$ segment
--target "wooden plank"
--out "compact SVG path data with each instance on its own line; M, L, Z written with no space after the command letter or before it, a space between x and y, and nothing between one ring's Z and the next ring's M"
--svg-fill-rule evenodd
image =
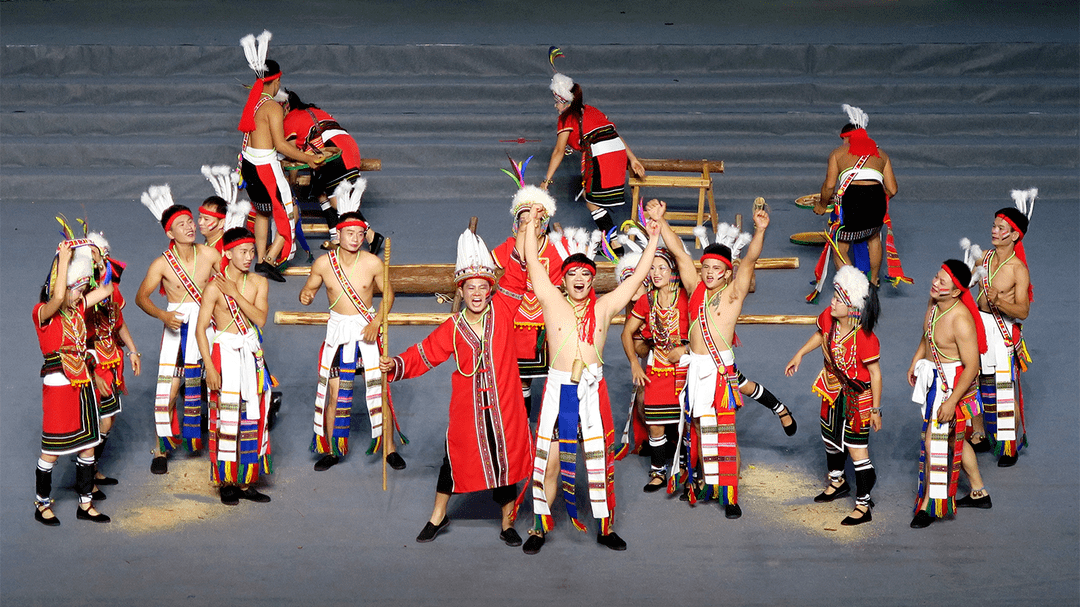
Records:
M453 280L454 264L424 264L406 265L390 265L390 279L396 294L424 294L441 293L450 294L457 290ZM615 265L609 262L602 262L598 264L597 276L594 283L598 293L603 293L613 290L617 284L614 271ZM759 258L755 269L797 269L799 265L799 257L782 257L780 258ZM282 271L285 276L307 276L310 272L310 266L292 266ZM694 262L699 267L700 263Z
M709 188L712 184L711 179L707 179L700 177L670 176L663 175L647 175L643 178L631 177L628 183L632 186L641 187L669 187L692 188L698 189L703 188Z
M813 315L741 315L737 324L776 325L814 325L818 317ZM274 315L274 324L284 325L324 326L329 318L329 312L283 311L277 311ZM388 319L390 325L401 326L429 326L442 324L451 314L446 312L426 313L401 313L391 312ZM625 323L625 315L616 315L612 320L612 324L621 325Z
M724 161L693 160L679 159L645 159L639 158L639 159L646 171L675 172L694 172L701 173L703 168L703 163L707 164L710 173L720 173L724 172Z

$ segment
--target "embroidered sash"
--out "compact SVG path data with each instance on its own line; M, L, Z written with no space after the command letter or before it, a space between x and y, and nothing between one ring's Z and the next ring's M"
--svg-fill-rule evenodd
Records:
M171 303L166 307L169 313L180 313L184 319L179 330L174 331L164 326L159 354L158 377L155 396L154 411L156 433L159 439L159 446L162 451L170 451L183 444L192 452L201 449L202 415L201 399L202 366L195 336L195 330L199 306L197 302ZM182 415L177 415L171 410L170 394L178 360L182 366L184 404Z

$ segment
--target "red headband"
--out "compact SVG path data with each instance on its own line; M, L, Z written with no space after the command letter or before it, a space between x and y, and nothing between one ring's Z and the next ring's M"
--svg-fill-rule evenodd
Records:
M369 227L367 223L361 220L357 219L349 219L341 222L337 224L336 229L340 231L344 228L349 227L359 227L366 231Z
M171 217L167 221L164 227L166 232L170 230L173 222L179 217L185 215L194 220L192 213L188 209L184 209L177 212Z
M257 79L251 88L250 92L243 111L241 120L238 126L238 130L245 133L251 132L255 130L255 112L258 101L263 92L264 84L269 83L280 78L282 74L279 72L272 75Z
M724 257L718 254L714 253L708 253L701 256L701 263L709 259L713 259L721 261L730 269L733 269L733 264L731 260Z
M961 290L961 295L960 299L971 315L976 329L979 353L987 353L987 344L984 326L981 319L978 309L968 287L957 280L947 265L943 264L942 267L950 277L955 287Z
M877 157L881 156L875 143L868 135L864 128L859 128L841 134L840 137L848 139L850 153L857 156L871 155Z
M213 217L219 219L225 219L226 215L213 210L212 208L205 206L200 206L199 210L200 214L202 214Z
M575 261L568 264L563 268L562 272L562 276L565 277L572 269L579 268L584 268L589 270L595 278L596 272L596 268L592 265L583 261Z
M255 241L253 237L246 237L223 245L223 250L228 251L235 247L240 245L250 243L254 245Z

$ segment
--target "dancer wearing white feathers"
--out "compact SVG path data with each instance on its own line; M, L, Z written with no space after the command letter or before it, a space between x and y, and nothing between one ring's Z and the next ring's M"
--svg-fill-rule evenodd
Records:
M184 205L174 204L168 185L150 187L142 196L142 202L160 222L170 240L169 248L149 266L147 273L136 294L136 305L145 312L164 324L159 360L157 388L154 405L154 417L158 443L152 453L151 473L164 474L168 472L167 454L183 444L192 452L198 452L202 445L201 387L203 370L195 335L196 322L203 291L220 264L221 256L214 248L196 243L196 226L191 210ZM162 291L168 304L165 309L158 307L150 298L157 291ZM183 404L179 412L175 402L183 385Z
M257 38L250 34L241 39L248 65L258 76L251 89L237 129L244 133L240 167L248 194L256 211L254 230L256 241L257 261L253 270L279 282L286 281L277 267L294 256L296 247L294 236L298 214L289 185L277 156L278 152L290 159L316 166L329 157L323 153L309 154L301 151L292 143L286 141L283 126L284 114L281 104L288 100L283 96L279 99L281 70L276 61L266 59L271 33L265 30ZM273 244L267 245L267 235L272 217L276 234Z
M321 256L313 263L309 277L299 295L300 304L311 305L320 288L325 284L330 311L326 335L319 355L319 381L315 400L314 429L311 451L321 456L314 466L315 471L324 471L335 465L348 453L352 406L356 385L366 386L365 400L373 436L367 454L378 453L381 447L382 423L393 423L392 408L389 417L382 409L382 380L378 338L382 319L390 312L394 299L392 286L383 282L383 260L361 247L366 241L367 224L357 213L367 180L360 178L354 182L343 181L334 192L340 214L338 226L339 248ZM397 452L391 433L391 441L386 461L395 469L403 469L407 464ZM371 306L375 288L383 294L377 311ZM358 374L364 378L358 382L355 378Z
M996 212L991 232L992 250L980 255L978 261L982 268L981 291L977 301L987 337L988 350L981 358L980 387L984 408L983 417L974 418L972 444L976 452L994 450L1000 468L1014 465L1022 448L1027 444L1020 376L1030 359L1021 331L1021 322L1028 317L1033 293L1025 250L1022 241L1026 233L1037 189L1027 190L1013 190L1012 195L1016 207L1006 207Z
M699 275L689 255L678 247L672 248L683 284L691 294L688 311L690 320L687 381L682 401L684 408L679 432L689 453L694 477L689 479L687 497L693 505L700 499L716 498L724 508L726 518L739 518L742 512L737 500L739 458L735 428L735 413L742 405L742 395L739 389L740 377L736 367L733 349L736 323L749 290L770 218L766 209L755 205L753 238L723 225L718 237L719 242L710 244L698 233L706 245L701 258L701 270ZM743 248L747 247L745 257L736 271L733 263ZM654 200L646 208L663 210L663 203ZM669 491L673 491L675 476L669 479ZM785 408L779 415L790 414Z
M207 245L215 248L219 254L224 254L223 238L225 221L230 205L237 200L237 187L240 181L240 174L231 167L224 165L210 166L204 164L201 168L202 175L211 183L215 191L215 195L207 197L201 204L198 210L198 228Z
M537 428L536 452L533 476L533 500L536 523L522 549L529 555L540 550L553 523L550 507L558 489L560 468L566 509L576 528L586 530L579 519L574 487L577 468L577 446L580 438L584 448L592 515L600 521L596 542L614 550L625 550L627 544L612 530L615 504L614 481L614 432L606 384L603 378L603 349L612 317L624 309L651 266L658 241L659 227L654 217L647 229L651 238L632 276L609 293L598 298L592 285L597 269L592 257L600 241L600 233L587 240L573 237L574 250L563 262L562 292L550 281L547 270L538 258L535 220L526 226L525 255L529 276L544 312L550 366ZM543 209L537 204L532 215L537 217Z

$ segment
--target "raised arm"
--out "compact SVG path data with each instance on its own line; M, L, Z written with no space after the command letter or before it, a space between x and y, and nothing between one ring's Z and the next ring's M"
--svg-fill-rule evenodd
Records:
M612 291L599 298L596 305L597 315L602 314L604 318L610 321L614 314L626 307L632 298L638 287L647 277L653 262L659 238L660 229L658 223L654 221L649 221L646 230L649 236L648 244L642 254L633 274L622 282Z
M682 240L674 231L664 217L666 210L666 202L654 199L646 203L646 211L652 218L657 220L660 226L660 233L665 246L672 254L675 259L681 282L688 293L693 293L700 282L701 278L693 259L687 252Z
M37 324L43 325L62 308L65 302L67 293L67 275L72 253L70 245L65 242L60 245L57 262L57 275L52 287L50 298L38 311Z
M542 306L546 308L555 304L563 299L560 291L551 281L547 270L540 261L538 255L538 246L536 233L537 227L537 221L528 221L525 227L524 252L528 275L536 295ZM542 205L538 204L533 206L531 215L536 218L543 209Z
M85 299L85 304L87 308L93 307L111 296L114 291L114 285L110 282L108 285L102 286L95 289L86 294Z
M754 220L755 230L754 235L746 250L746 254L740 264L734 280L737 297L743 298L748 294L755 270L756 263L762 251L765 233L770 221L768 213L764 209L760 209L754 213Z

